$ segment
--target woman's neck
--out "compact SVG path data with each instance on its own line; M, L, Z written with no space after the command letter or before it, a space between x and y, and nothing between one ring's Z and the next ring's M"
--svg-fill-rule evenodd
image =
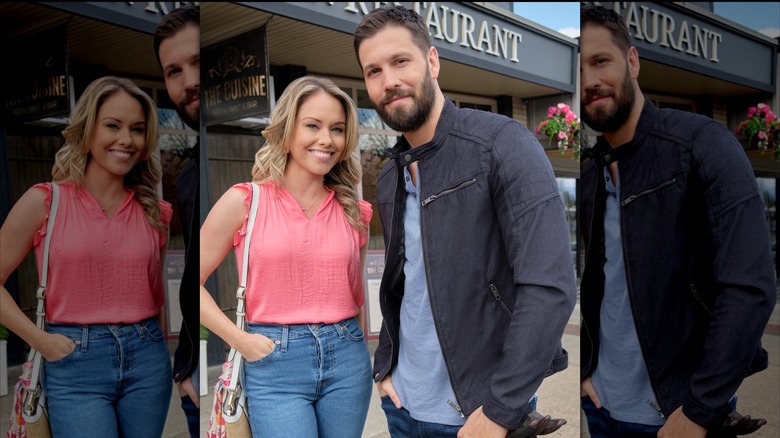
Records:
M289 168L285 173L282 180L282 185L292 194L298 199L307 199L316 197L326 189L323 177L311 174L303 175L299 172L291 171Z
M99 201L113 199L126 193L124 185L124 177L103 171L88 163L84 173L84 177L82 183L84 188L89 191L92 196Z

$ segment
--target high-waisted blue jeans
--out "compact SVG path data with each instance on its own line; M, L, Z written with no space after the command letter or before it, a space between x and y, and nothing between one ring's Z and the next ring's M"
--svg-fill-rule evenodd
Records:
M44 389L46 393L51 427L54 437L136 438L154 438L162 435L172 392L172 370L170 357L162 329L155 319L148 319L134 324L112 324L90 325L49 324L47 332L68 336L76 345L74 350L64 358L51 362L44 362Z
M245 363L245 384L250 424L253 430L262 431L263 438L360 438L366 419L372 390L371 363L364 335L354 317L334 324L276 325L248 323L248 332L264 334L275 343L276 347L270 354L258 360Z

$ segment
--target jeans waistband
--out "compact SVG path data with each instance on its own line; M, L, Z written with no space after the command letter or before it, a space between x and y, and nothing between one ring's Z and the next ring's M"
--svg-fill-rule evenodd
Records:
M97 324L90 324L86 325L82 324L46 323L46 331L52 333L57 333L73 339L81 339L80 345L83 349L87 348L88 341L105 337L114 337L123 335L129 333L137 333L139 338L144 338L149 330L151 324L157 324L155 316L135 323Z
M280 341L281 350L286 352L288 340L309 337L318 337L334 331L338 333L339 337L344 337L343 331L347 325L352 323L357 324L357 317L351 317L335 323L288 324L271 324L248 322L247 325L251 331L261 333L270 338Z

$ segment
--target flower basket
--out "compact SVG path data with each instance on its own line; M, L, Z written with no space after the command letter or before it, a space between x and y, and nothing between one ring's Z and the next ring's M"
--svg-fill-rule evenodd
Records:
M739 123L735 130L736 133L746 136L750 147L755 146L763 154L767 151L771 151L774 160L780 161L780 122L778 122L777 116L771 111L767 105L760 103L755 106L748 108L747 115L747 119Z
M535 133L538 135L542 134L548 137L548 145L551 146L553 141L557 142L557 146L562 154L569 150L573 150L573 160L579 160L580 154L580 132L581 122L575 113L570 109L569 105L562 103L558 103L557 106L549 107L546 119L542 120L535 129Z

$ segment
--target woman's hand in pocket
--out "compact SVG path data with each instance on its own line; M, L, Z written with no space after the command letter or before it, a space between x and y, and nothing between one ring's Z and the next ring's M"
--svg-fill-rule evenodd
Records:
M70 354L75 348L75 343L70 339L63 335L54 333L46 333L39 345L37 349L47 362L53 362L61 359Z
M275 345L273 341L264 335L255 333L246 333L246 331L235 348L241 353L245 360L250 362L259 360L271 353L274 349Z

